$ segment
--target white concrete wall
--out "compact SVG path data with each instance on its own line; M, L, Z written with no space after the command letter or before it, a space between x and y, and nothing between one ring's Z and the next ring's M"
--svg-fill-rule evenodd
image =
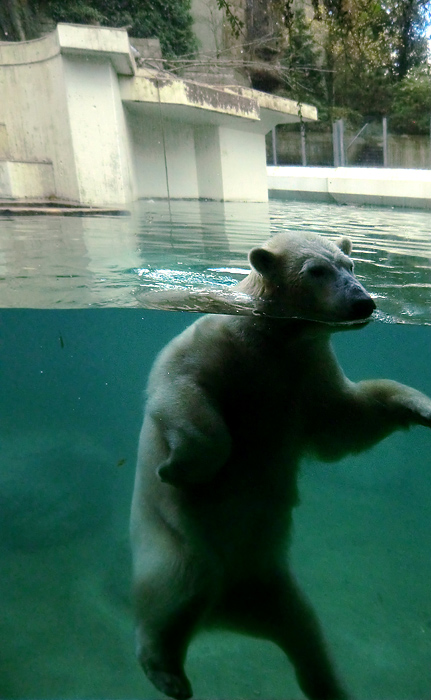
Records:
M3 134L2 143L7 139L7 159L11 161L51 161L55 178L54 194L59 198L71 200L86 204L123 204L132 200L133 182L128 137L118 83L117 71L132 72L127 33L123 30L60 25L55 33L34 41L0 45L0 122ZM46 197L54 193L51 189L42 194Z
M71 137L75 159L80 201L86 204L122 204L132 200L132 184L129 163L129 146L122 105L119 93L117 75L110 61L105 59L66 54L62 56L67 94L67 103Z
M394 169L384 168L331 168L284 166L267 166L269 196L284 198L294 198L342 203L366 204L431 208L431 170Z
M223 200L224 196L223 180L223 176L221 164L221 150L219 134L219 128L216 126L209 125L196 127L194 132L196 163L198 178L198 190L200 198L205 199Z
M166 153L169 187L170 196L174 198L199 198L198 177L197 173L194 138L194 125L175 121L164 120L164 129L166 149Z
M0 161L0 193L2 197L11 197L11 185L10 181L8 163Z
M55 195L55 186L53 169L51 163L29 163L17 161L0 161L0 191L4 197L15 199L41 199Z
M136 70L125 30L61 24L53 34L31 42L0 43L0 158L8 162L52 163L54 182L41 176L38 182L46 188L41 196L55 196L88 205L123 205L139 197L203 198L230 201L267 201L266 164L264 133L275 124L298 119L298 104L251 90L221 90L144 69ZM11 191L10 174L8 170L8 185L3 171L0 193L7 195ZM303 105L302 110L308 119L315 119L315 109ZM28 170L21 172L21 181L25 186Z
M264 134L260 134L221 127L219 129L223 190L223 198L227 201L248 201L263 202L268 200L268 189L266 173L266 151Z
M366 202L371 201L384 204L391 203L408 205L409 201L413 203L419 200L428 201L431 207L431 171L425 170L394 169L376 168L336 168L328 179L328 190L337 202L342 203L359 199Z
M9 157L9 142L7 130L5 124L0 123L0 158L5 158Z
M131 141L131 159L133 163L135 198L165 198L169 195L173 198L198 198L199 194L194 141L194 125L164 119L162 125L158 107L146 112L125 108L126 118Z
M269 196L292 197L298 197L318 201L334 201L328 191L328 181L335 169L328 167L309 167L287 166L267 166Z
M132 157L134 176L134 198L152 197L161 198L167 198L166 174L163 153L163 141L160 123L154 116L146 115L145 120L141 114L126 108L126 121L130 139L132 144Z
M58 54L44 61L7 66L2 66L0 72L0 95L13 95L13 99L0 100L1 120L4 124L8 139L8 149L12 160L35 161L51 161L55 175L54 193L60 198L79 201L84 204L123 204L132 200L132 174L130 170L129 142L118 85L117 75L109 59ZM53 194L51 189L45 196Z
M41 56L41 60L28 64L23 45L23 57L13 54L14 63L0 65L0 95L4 95L0 102L0 122L4 124L7 135L9 156L14 160L23 161L51 161L54 169L56 193L58 197L79 201L79 194L69 122L62 57L58 54L51 56ZM49 47L52 54L56 48L53 38Z
M131 135L137 197L167 197L166 172L167 168L170 198L197 198L230 201L250 201L267 202L265 135L213 125L190 124L163 118L163 129L157 107L149 114L129 106L127 120ZM166 149L166 166L165 157L164 145Z

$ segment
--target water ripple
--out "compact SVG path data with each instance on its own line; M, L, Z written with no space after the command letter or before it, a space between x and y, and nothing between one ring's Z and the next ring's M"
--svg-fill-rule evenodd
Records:
M0 307L71 308L91 306L150 306L160 304L159 308L171 308L174 297L178 307L193 310L213 310L214 296L228 303L229 295L236 313L243 303L248 308L249 301L232 298L232 286L242 279L248 268L247 252L276 232L285 231L314 232L332 239L348 235L352 240L356 274L375 299L379 310L375 317L381 322L431 324L431 240L429 211L331 205L272 200L269 204L258 204L180 201L176 202L150 201L137 203L130 218L15 217L0 218ZM198 308L191 309L195 299Z

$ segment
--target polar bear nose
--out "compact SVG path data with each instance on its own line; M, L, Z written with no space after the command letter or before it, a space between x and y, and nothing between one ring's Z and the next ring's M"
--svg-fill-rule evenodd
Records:
M376 305L372 298L366 293L362 293L358 298L353 301L351 305L351 319L356 320L368 318L376 308Z

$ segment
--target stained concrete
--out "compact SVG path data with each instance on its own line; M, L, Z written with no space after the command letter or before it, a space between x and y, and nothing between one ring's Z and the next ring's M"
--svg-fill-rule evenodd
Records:
M276 124L299 121L301 112L295 102L244 88L219 88L179 78L157 68L137 68L126 30L103 27L59 24L54 32L34 41L24 42L0 42L0 92L4 97L0 104L0 197L13 199L31 197L59 198L90 206L121 206L142 197L204 198L228 201L267 201L265 134ZM315 107L301 105L302 119L317 120Z

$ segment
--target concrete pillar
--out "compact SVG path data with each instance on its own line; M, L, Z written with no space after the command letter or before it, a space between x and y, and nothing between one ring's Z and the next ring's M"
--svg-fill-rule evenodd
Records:
M198 179L195 153L194 130L193 125L179 121L163 120L164 138L166 149L167 176L169 187L170 198L190 198L195 199L199 197Z
M249 201L264 202L268 200L268 195L266 171L266 154L265 135L250 131L241 131L220 126L195 128L195 142L199 195L202 198L230 201Z
M221 162L223 178L223 198L227 201L245 201L264 202L268 200L268 192L266 168L266 146L264 134L248 131L239 131L235 129L219 127Z
M194 139L195 137L195 150L198 185L199 198L206 199L222 200L224 195L223 180L220 146L219 127L215 126L201 126L195 128Z
M135 191L134 192L134 199L145 198L168 198L168 192L164 155L163 136L160 121L154 114L143 113L128 106L125 111L128 131L130 139L133 145L131 158L133 162Z
M119 91L117 74L109 58L83 57L78 54L68 54L63 56L64 80L65 78L69 122L79 189L79 200L86 204L123 204L132 200L132 180L129 165L128 141Z
M194 129L191 124L166 119L164 105L160 114L159 105L154 105L146 110L141 110L128 106L126 110L126 119L131 141L133 145L131 159L134 165L135 198L190 198L195 199L199 197L195 152Z

